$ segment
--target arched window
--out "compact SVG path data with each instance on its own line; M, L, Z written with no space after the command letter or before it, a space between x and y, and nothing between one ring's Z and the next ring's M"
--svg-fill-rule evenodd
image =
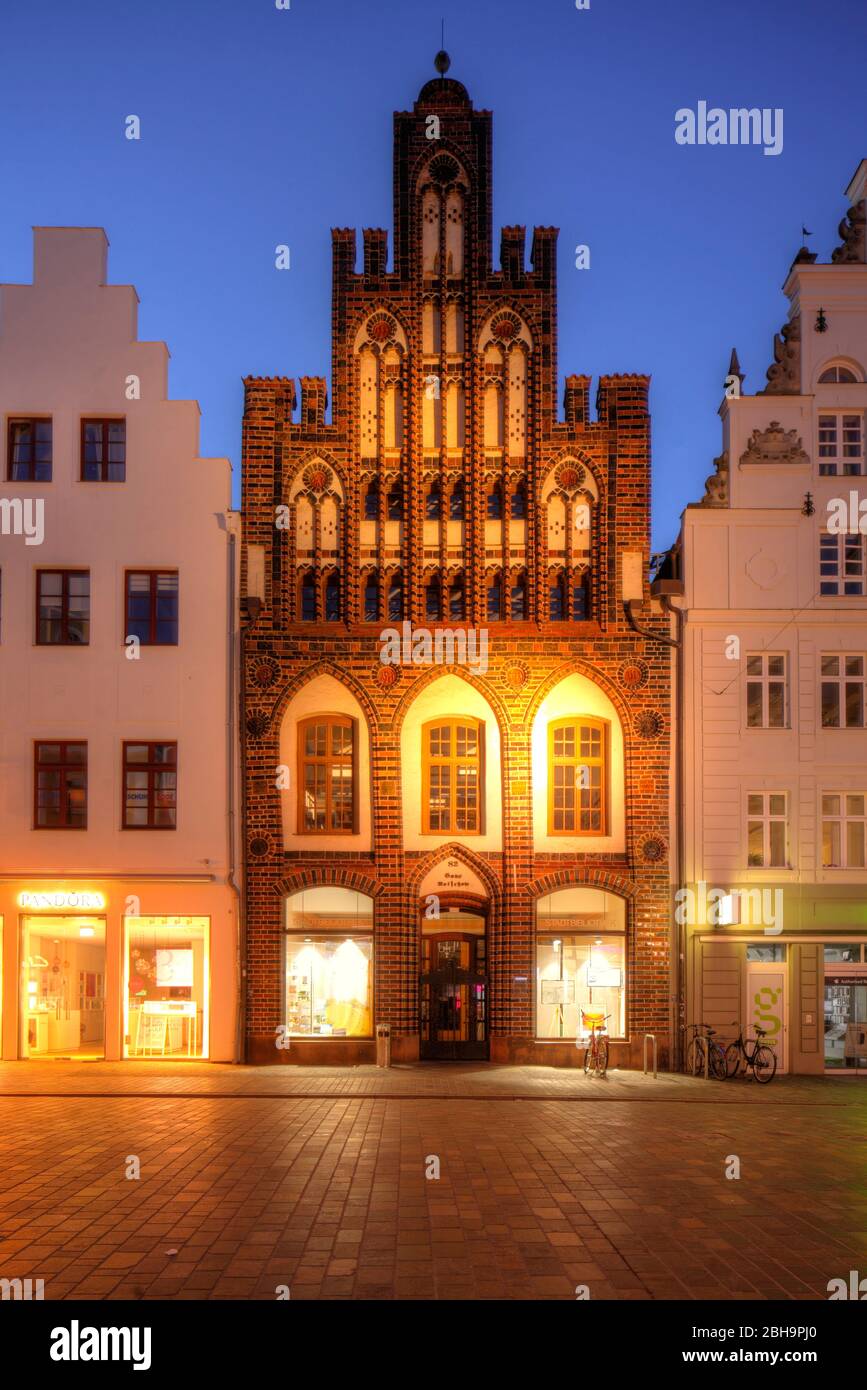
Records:
M607 722L592 718L577 717L553 721L549 726L548 778L548 835L607 835L607 793L609 736Z
M432 483L426 499L426 519L431 520L439 520L441 516L442 504L442 496L439 482L436 481Z
M520 574L515 578L510 591L510 617L512 621L525 621L528 615L526 575Z
M457 575L451 582L448 593L448 621L453 622L463 621L465 617L465 599L464 580L462 575Z
M527 496L525 483L521 480L516 485L511 497L511 516L513 520L522 520L526 519L527 509Z
M399 572L391 578L388 594L388 619L392 622L401 621L403 617L403 595L402 576Z
M453 488L450 500L449 516L453 520L464 520L464 486L462 481L458 480Z
M487 495L487 516L489 520L498 520L502 519L503 513L503 492L501 482L495 481L490 488Z
M484 766L484 726L481 721L466 716L432 721L422 728L423 794L423 834L455 833L468 834L482 834L482 793Z
M374 479L368 484L364 500L364 516L365 520L372 521L378 520L379 512L379 491L378 482Z
M332 574L327 577L325 588L325 620L329 622L336 622L340 620L341 612L340 580L338 575Z
M307 571L302 578L300 593L300 599L301 621L306 622L316 622L316 582L313 574Z
M300 721L298 727L298 834L351 834L356 830L355 761L357 743L353 718L343 715L320 715Z
M387 502L387 517L389 521L401 521L403 517L403 492L402 485L398 482L393 485L388 493Z
M428 580L425 589L425 616L427 621L434 622L441 620L441 586L438 577L434 576Z
M377 573L370 573L367 578L364 589L364 621L375 623L379 618L379 581Z
M858 382L858 377L849 367L839 364L835 364L824 370L818 378L819 384L854 384Z
M563 621L566 616L566 589L565 580L561 575L551 580L549 587L549 617L551 621Z
M488 621L501 621L503 617L503 584L501 574L490 576L488 581L486 610Z
M586 621L589 617L589 576L585 573L573 584L572 601L572 612L571 616L573 621Z

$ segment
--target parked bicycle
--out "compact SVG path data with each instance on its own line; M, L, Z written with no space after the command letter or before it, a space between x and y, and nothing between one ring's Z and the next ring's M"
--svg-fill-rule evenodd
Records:
M742 1025L737 1040L729 1045L725 1052L727 1077L733 1078L741 1072L746 1074L751 1070L757 1082L765 1084L771 1081L775 1075L777 1064L777 1057L773 1047L760 1041L767 1035L766 1030L756 1027L756 1039L744 1039Z
M607 1031L605 1026L610 1016L595 1012L586 1012L582 1010L581 1017L583 1033L589 1029L590 1034L584 1057L584 1072L601 1076L606 1075L609 1056L609 1051Z
M693 1035L686 1046L684 1069L687 1075L705 1076L707 1060L707 1075L715 1079L724 1080L728 1076L726 1050L716 1039L716 1032L705 1023L689 1025Z

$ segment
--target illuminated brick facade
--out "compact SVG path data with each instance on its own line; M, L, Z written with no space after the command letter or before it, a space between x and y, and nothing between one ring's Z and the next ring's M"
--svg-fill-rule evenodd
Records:
M613 1062L636 1063L645 1031L657 1033L665 1056L669 1030L669 651L628 623L623 602L638 585L635 618L643 628L667 634L667 622L648 594L650 450L646 376L601 376L592 420L589 376L567 376L564 420L557 413L556 229L536 227L526 270L523 227L504 228L494 270L491 219L491 114L475 110L462 84L441 76L425 85L412 112L395 115L393 270L387 270L387 234L365 229L362 270L356 271L356 232L334 230L332 419L326 423L326 383L302 377L299 403L290 378L247 378L243 436L244 754L247 909L246 1053L252 1062L365 1061L373 1058L373 1040L333 1033L274 1046L284 1023L284 899L304 889L338 884L372 899L373 987L370 1019L391 1024L393 1059L418 1057L421 942L431 898L485 921L486 1012L483 1053L491 1059L576 1064L575 1037L540 1029L536 1001L537 901L563 888L593 887L621 912L625 930L625 1025L612 1045ZM431 831L420 803L431 796L424 764L430 717L472 717L487 750L479 763L479 811L474 833ZM307 833L297 730L311 710L353 719L353 820L341 835ZM604 809L595 834L552 831L548 731L554 722L595 715L604 734ZM485 663L383 664L381 633L404 623L431 631L488 632Z

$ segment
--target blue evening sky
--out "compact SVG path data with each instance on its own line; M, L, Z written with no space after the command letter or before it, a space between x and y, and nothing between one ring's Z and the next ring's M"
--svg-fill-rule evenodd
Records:
M266 0L42 0L4 6L0 130L0 281L31 279L31 225L103 225L110 236L110 281L135 284L141 298L140 337L166 340L172 353L170 393L201 401L203 453L230 457L238 485L243 374L330 375L330 227L358 227L392 226L392 112L409 109L432 70L443 16L453 76L465 84L476 106L494 112L494 228L514 223L536 224L560 226L559 373L637 371L653 376L654 545L659 550L673 538L682 506L698 497L720 443L718 409L730 348L737 345L748 391L760 389L787 306L780 289L806 223L821 260L829 258L846 205L842 192L867 149L866 0L725 0L593 0L587 12L566 0L294 0L285 12ZM711 106L784 108L784 149L772 158L757 147L680 147L674 141L674 112L704 100ZM291 246L291 271L274 269L276 244ZM576 243L591 246L591 270L574 269ZM127 114L142 118L140 142L123 138Z

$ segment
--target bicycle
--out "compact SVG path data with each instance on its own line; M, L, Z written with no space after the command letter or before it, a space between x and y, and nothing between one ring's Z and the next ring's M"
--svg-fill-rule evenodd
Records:
M727 1068L727 1053L720 1043L715 1041L716 1032L704 1023L690 1025L693 1035L686 1047L684 1067L686 1074L694 1076L703 1076L705 1072L705 1055L707 1049L707 1075L720 1080L725 1080L729 1074ZM705 1033L699 1033L698 1029L704 1029Z
M727 1076L734 1078L742 1068L745 1074L751 1069L756 1081L765 1085L772 1080L775 1074L777 1065L777 1056L772 1046L762 1043L761 1039L767 1036L767 1031L757 1027L755 1031L757 1036L752 1040L744 1040L742 1025L732 1024L739 1027L739 1035L736 1041L729 1044L725 1054ZM752 1050L748 1051L748 1042L752 1042Z
M599 1076L605 1076L609 1057L608 1038L604 1027L610 1016L595 1012L591 1013L582 1010L581 1018L583 1030L590 1029L590 1040L585 1050L584 1063L585 1075L589 1073Z

